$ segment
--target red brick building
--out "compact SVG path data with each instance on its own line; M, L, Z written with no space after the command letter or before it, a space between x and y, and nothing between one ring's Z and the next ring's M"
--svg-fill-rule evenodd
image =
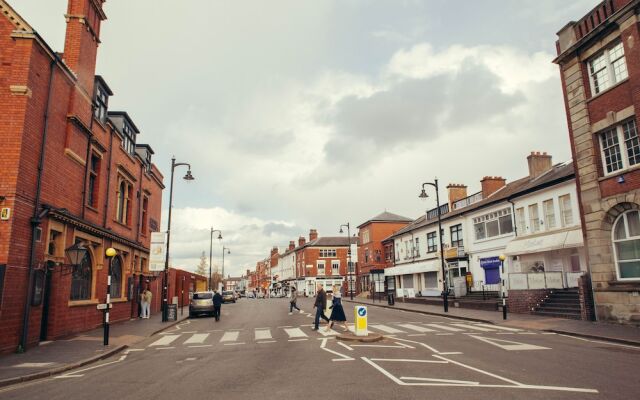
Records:
M137 293L140 287L149 283L156 300L160 298L160 280L148 273L150 232L159 230L163 177L151 160L153 153L151 147L137 143L138 129L126 112L109 112L108 104L112 91L101 77L94 76L101 22L106 19L103 9L104 0L69 0L66 16L67 24L64 54L52 50L41 36L4 1L0 0L0 134L3 150L0 166L0 320L0 352L10 351L45 340L62 337L99 326L103 316L95 307L106 300L108 268L104 250L112 246L119 253L113 258L111 294L114 307L111 313L112 322L137 316ZM79 265L72 265L64 250L80 243L88 250Z
M358 226L358 253L357 292L368 292L372 281L371 272L382 270L387 266L387 259L393 265L393 240L383 245L382 241L390 236L410 223L412 219L401 216L391 213L385 211Z
M560 68L570 139L576 174L581 216L597 319L640 324L640 216L640 140L638 133L640 98L640 0L608 0L602 2L576 22L570 22L558 32L557 50L558 56L554 61Z

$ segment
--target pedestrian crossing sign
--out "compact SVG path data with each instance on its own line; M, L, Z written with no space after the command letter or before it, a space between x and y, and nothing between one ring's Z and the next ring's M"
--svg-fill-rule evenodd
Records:
M367 325L367 310L366 306L355 306L354 311L354 321L355 325L354 328L356 336L368 336Z

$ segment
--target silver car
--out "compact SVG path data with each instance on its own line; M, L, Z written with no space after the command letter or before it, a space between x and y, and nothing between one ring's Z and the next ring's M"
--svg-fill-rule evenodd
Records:
M203 314L212 316L214 315L213 292L209 291L202 292L197 292L193 293L193 296L189 306L189 317L191 318Z

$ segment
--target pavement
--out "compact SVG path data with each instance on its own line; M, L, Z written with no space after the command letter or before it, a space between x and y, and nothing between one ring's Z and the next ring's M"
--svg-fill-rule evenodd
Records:
M450 302L449 311L445 313L442 306L410 303L396 300L395 305L389 306L387 302L374 301L357 297L352 301L347 298L345 301L360 304L393 309L430 315L443 316L464 320L488 323L510 327L550 332L592 339L615 342L640 347L640 327L602 322L597 322L546 317L529 314L508 313L507 320L503 320L502 311L491 311L457 308Z
M184 307L183 314L178 310L177 321L161 322L161 313L152 314L149 319L133 319L126 321L110 324L109 345L103 346L103 331L102 327L61 340L42 342L37 346L29 348L26 352L0 355L0 387L42 378L62 373L110 357L143 340L175 325L188 317L188 307Z

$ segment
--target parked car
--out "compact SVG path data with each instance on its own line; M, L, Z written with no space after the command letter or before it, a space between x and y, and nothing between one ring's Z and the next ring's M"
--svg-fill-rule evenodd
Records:
M213 296L213 292L209 291L205 291L201 292L194 292L189 307L189 317L192 318L198 315L202 315L203 314L213 316L214 314Z
M235 303L236 302L236 298L234 292L232 291L223 291L222 294L223 302L231 302Z

